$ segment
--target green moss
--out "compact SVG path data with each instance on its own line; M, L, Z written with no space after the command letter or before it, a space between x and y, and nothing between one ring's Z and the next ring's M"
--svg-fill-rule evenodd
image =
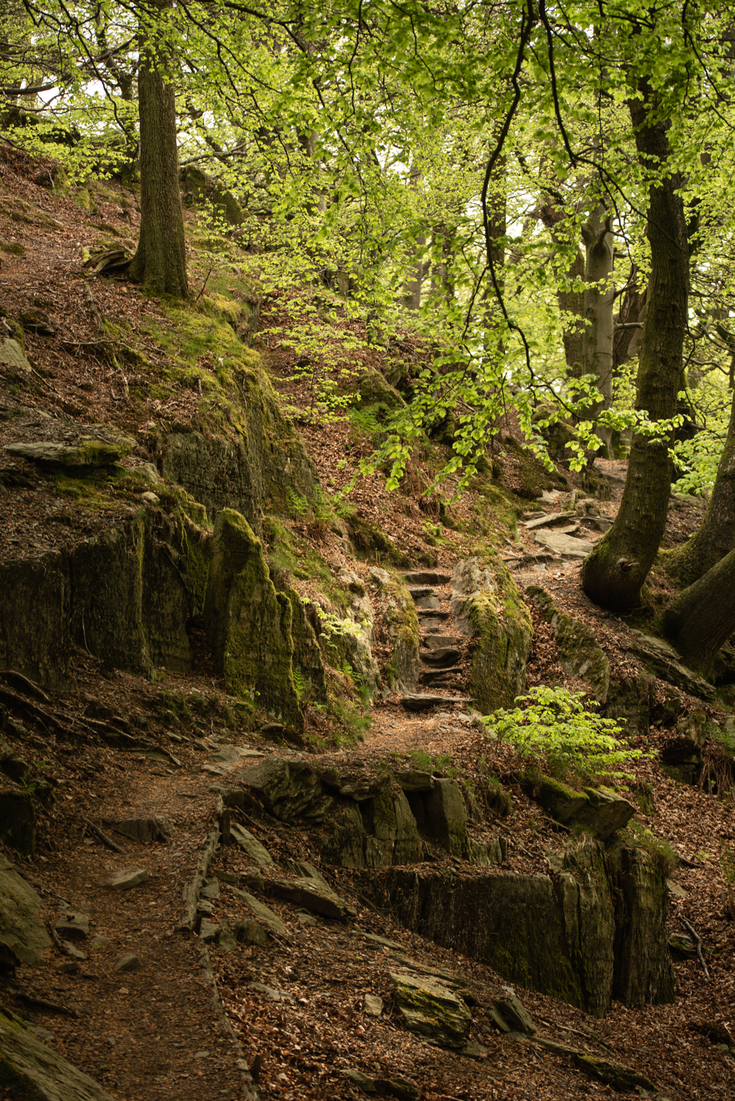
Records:
M411 564L411 558L395 544L380 528L375 522L355 513L345 517L346 526L358 558L370 561L377 564L390 565L398 567L405 567Z
M552 626L559 649L562 666L566 672L583 678L592 686L594 698L601 704L605 703L609 689L610 675L609 661L590 629L556 607L550 595L540 586L531 586L527 591L537 604L545 620Z
M525 664L532 634L532 624L529 610L524 603L508 570L502 563L496 561L493 565L497 588L493 593L486 590L471 597L465 606L465 616L469 619L476 642L473 651L470 687L472 696L481 712L487 713L499 707L510 706L521 690L525 679Z

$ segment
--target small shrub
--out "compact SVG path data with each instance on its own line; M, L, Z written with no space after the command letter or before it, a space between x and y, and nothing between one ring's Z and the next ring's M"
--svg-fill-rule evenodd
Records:
M540 686L530 690L528 695L516 698L516 708L498 710L482 719L490 732L505 741L534 763L558 773L577 773L584 777L613 779L632 778L631 774L620 769L625 763L641 756L641 751L631 749L615 737L620 733L619 724L614 720L599 716L593 709L598 705L580 693L571 693L564 688Z

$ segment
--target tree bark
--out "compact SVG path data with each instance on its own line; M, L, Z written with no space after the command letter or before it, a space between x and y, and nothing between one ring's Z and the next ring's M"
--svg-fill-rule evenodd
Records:
M689 279L689 254L683 200L678 191L681 181L676 173L665 173L669 157L668 124L665 120L653 121L650 112L653 97L646 82L639 87L644 99L631 100L629 107L639 155L647 169L660 168L663 177L651 184L649 194L648 233L651 255L651 269L639 367L637 408L646 410L653 422L673 418L682 370L683 343L687 322ZM656 441L634 434L624 495L615 523L583 563L582 582L585 593L595 603L621 613L637 605L641 589L658 550L665 527L671 483L672 468L667 437Z
M662 618L663 632L676 648L690 667L706 676L710 671L716 654L735 630L735 549L733 549L703 576L683 591L666 609Z
M613 393L613 323L614 289L612 278L614 262L614 252L611 216L607 215L603 207L598 206L581 229L586 251L585 271L586 289L584 294L583 373L595 375L602 398L590 411L590 419L596 421L600 411L611 408ZM603 442L602 458L612 458L612 431L610 427L595 425L595 433Z
M183 215L179 183L177 147L177 127L174 84L172 78L173 65L170 52L154 20L142 30L141 62L138 78L140 133L141 222L138 246L129 268L129 277L152 293L187 298L188 292ZM160 9L162 5L147 8L148 14Z
M668 557L667 572L681 585L690 586L735 548L735 396L734 394L725 446L722 453L712 494L702 525L692 538Z

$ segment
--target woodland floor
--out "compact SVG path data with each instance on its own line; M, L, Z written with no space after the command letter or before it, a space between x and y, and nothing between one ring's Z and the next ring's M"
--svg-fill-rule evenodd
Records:
M399 942L413 959L462 973L477 994L472 1035L488 1052L477 1061L429 1046L402 1030L390 1010L377 1020L363 1013L364 993L379 993L390 1007L390 953L347 926L323 920L306 925L292 904L268 901L288 930L265 946L212 955L221 997L241 1049L217 1007L197 937L180 932L182 889L191 881L216 812L211 757L222 742L280 753L295 751L236 729L231 701L205 662L192 676L167 675L154 683L110 668L80 650L73 655L75 688L35 698L40 707L64 718L65 738L26 717L22 753L52 777L56 799L41 812L36 860L15 862L41 895L49 924L67 910L88 910L98 944L73 974L60 970L70 959L53 948L47 968L20 968L16 981L0 984L0 1004L49 1033L52 1045L102 1083L120 1101L235 1101L243 1096L239 1060L260 1061L258 1088L263 1099L356 1099L364 1095L343 1075L347 1068L417 1082L427 1101L582 1099L614 1092L548 1052L502 1037L490 1025L486 1010L507 984L491 969L407 932L359 898L347 870L321 869L358 908L356 928ZM96 241L95 217L122 237L135 236L136 207L98 200L95 215L35 184L25 158L5 150L0 168L0 238L4 247L0 272L0 319L40 309L55 331L46 336L26 330L26 350L36 372L36 386L20 393L0 377L0 444L21 437L24 420L105 422L145 439L149 423L185 421L196 413L196 393L183 391L165 407L151 399L126 400L131 380L100 354L99 316L136 320L160 307L124 283L89 277L81 267L81 248ZM719 861L721 843L735 840L734 805L668 779L657 766L656 750L672 731L655 726L641 748L654 755L636 763L632 793L650 791L652 812L636 818L684 857L674 876L681 892L671 897L669 928L681 932L684 914L706 944L709 980L696 960L676 962L676 1004L631 1011L618 1004L600 1021L551 998L516 988L544 1035L620 1061L653 1078L657 1097L685 1101L733 1097L733 1057L719 1045L735 1027L735 932ZM477 721L452 709L411 717L390 696L374 706L364 742L328 754L344 773L426 752L471 778L486 768L502 774L514 797L514 814L505 824L510 850L504 870L543 871L547 846L560 840L513 779L517 762L506 748L487 741ZM95 514L71 509L28 463L0 459L9 489L0 499L0 562L41 554L63 543L88 537L129 514L119 499ZM560 606L592 626L616 673L637 669L627 650L628 623L599 611L580 592L577 564L560 561L515 572L519 585L542 583ZM438 567L452 567L461 552L456 542L431 547L424 541L426 513L409 491L387 498L376 474L360 481L351 500L421 561L429 554ZM348 476L340 461L360 451L345 423L302 426L325 488L339 488ZM144 844L116 837L126 852L115 854L99 842L84 822L166 815L177 830L170 842ZM316 859L307 832L262 818L243 820L278 861ZM567 683L549 627L537 619L527 683ZM148 742L148 749L124 752L88 738L84 721L114 717ZM669 542L680 542L701 517L700 505L674 500L668 528ZM115 893L103 884L110 871L145 867L149 880L131 891ZM328 535L311 532L328 562L361 570ZM233 847L219 850L213 869L236 871L242 859ZM280 989L286 997L276 1003L246 985L253 980ZM139 970L120 973L114 963L129 951L140 957ZM436 852L431 859L473 875L473 869ZM699 703L679 694L680 716ZM227 916L226 897L220 897L216 915ZM32 1003L35 997L57 1004L57 1010ZM21 685L7 682L21 698L30 698ZM274 350L273 372L286 374ZM524 549L511 539L510 558ZM472 498L455 506L460 517ZM602 508L614 515L615 498Z

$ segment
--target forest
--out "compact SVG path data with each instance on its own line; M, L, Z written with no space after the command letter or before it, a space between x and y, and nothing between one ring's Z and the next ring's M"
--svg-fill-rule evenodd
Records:
M107 1101L407 1098L411 1101L581 1101L598 1092L687 1101L731 1096L735 975L735 649L735 19L724 1L430 0L0 0L0 1099Z
M734 625L735 608L722 595L734 592L729 417L735 335L730 330L732 181L731 100L734 31L728 10L687 3L590 5L337 3L317 12L300 3L267 10L210 1L202 4L8 4L2 56L5 135L24 148L45 151L79 179L91 170L125 176L140 166L142 215L138 247L127 265L128 276L153 292L188 297L178 164L211 173L239 202L262 284L319 278L338 288L377 341L407 328L427 343L432 355L381 449L397 485L418 437L451 420L453 454L439 478L460 473L459 490L491 444L500 414L512 408L530 447L546 455L545 437L559 420L573 423L575 436L565 443L573 469L630 445L630 475L616 524L583 566L582 585L593 601L620 612L635 607L661 542L672 479L687 493L712 494L702 530L668 566L684 589L662 613L665 632L691 664L706 672ZM308 359L314 320L303 317L300 336Z

